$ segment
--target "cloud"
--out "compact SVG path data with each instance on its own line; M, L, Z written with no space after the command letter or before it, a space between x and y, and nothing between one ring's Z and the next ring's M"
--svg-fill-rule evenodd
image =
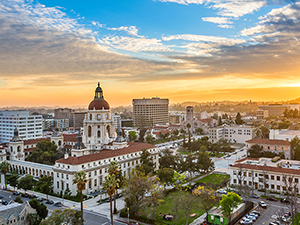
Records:
M219 24L231 24L234 22L230 21L230 18L226 17L202 17L202 20L205 21L214 23Z
M229 25L226 24L222 25L218 25L218 27L223 28L234 28L234 26L233 25Z
M122 26L118 28L106 28L109 30L124 31L128 33L130 35L134 36L138 36L138 28L137 30L136 26L128 26L130 27L124 26Z

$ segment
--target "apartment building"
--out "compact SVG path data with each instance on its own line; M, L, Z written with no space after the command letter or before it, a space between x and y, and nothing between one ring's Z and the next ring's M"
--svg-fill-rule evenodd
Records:
M30 116L29 111L0 111L0 143L6 143L10 141L10 140L14 135L14 129L18 127L20 137L24 140L41 138L42 136L42 115L31 115Z
M138 127L142 126L151 127L154 125L159 124L161 125L169 123L168 106L169 108L169 99L161 99L157 97L153 98L135 99L134 98L132 102L133 108L133 112L134 126Z
M284 193L286 189L285 179L289 180L290 184L292 181L299 193L300 169L300 161L292 160L281 160L274 162L269 158L260 158L258 159L246 158L238 161L230 167L230 185L237 185L240 181L242 185L246 185L252 188L256 189L260 189L264 188L264 184L266 184L266 189L272 191Z

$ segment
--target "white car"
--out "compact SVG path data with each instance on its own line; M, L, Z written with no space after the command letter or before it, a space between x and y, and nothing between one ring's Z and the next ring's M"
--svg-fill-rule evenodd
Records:
M226 191L223 189L218 189L220 190L215 191L220 194L223 194L227 195L227 191Z

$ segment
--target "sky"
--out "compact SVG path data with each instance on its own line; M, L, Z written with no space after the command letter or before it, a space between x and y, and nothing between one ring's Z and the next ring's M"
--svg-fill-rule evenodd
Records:
M300 2L293 0L83 0L0 0L0 107L11 106L59 106L63 107L80 106L86 107L93 98L97 82L100 82L105 98L111 106L130 105L133 98L154 97L169 98L171 103L190 101L252 100L257 101L294 99L300 96Z

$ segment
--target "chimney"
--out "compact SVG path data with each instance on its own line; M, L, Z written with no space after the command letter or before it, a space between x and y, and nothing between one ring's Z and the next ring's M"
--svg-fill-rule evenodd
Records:
M64 155L64 159L68 159L69 156L68 153L65 153Z

